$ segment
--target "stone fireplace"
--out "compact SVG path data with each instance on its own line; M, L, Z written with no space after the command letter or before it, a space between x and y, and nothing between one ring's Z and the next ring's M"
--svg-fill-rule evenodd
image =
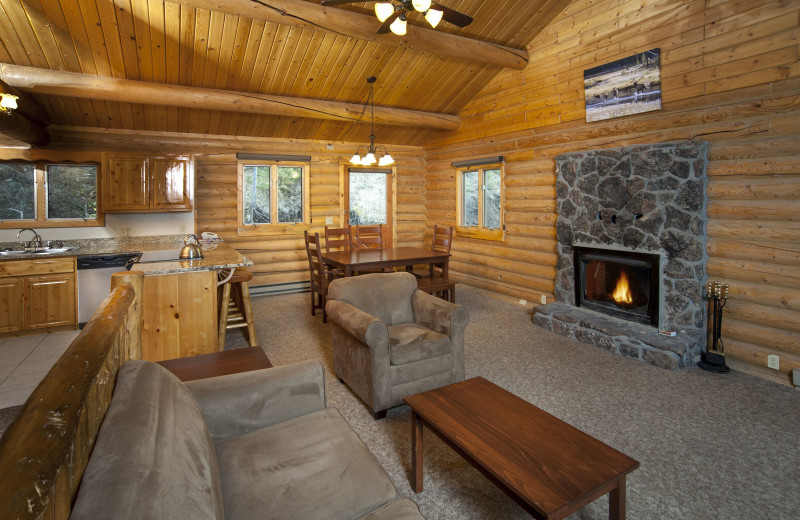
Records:
M624 356L671 368L679 368L695 362L705 342L703 294L706 256L705 240L706 164L707 142L679 142L563 154L556 158L558 259L555 289L556 302L536 308L534 318L537 325ZM675 331L675 336L660 335L658 329Z

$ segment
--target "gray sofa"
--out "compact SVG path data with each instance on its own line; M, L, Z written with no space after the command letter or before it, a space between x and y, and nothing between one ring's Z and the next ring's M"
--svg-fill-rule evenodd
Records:
M337 377L365 402L375 419L385 418L387 409L402 404L404 397L464 380L464 333L469 319L467 310L417 289L416 277L406 272L394 272L348 277L331 282L328 289L327 313L332 326L333 369Z
M183 383L160 365L144 361L129 361L119 370L116 388L83 477L71 517L76 520L125 519L362 519L375 520L388 519L417 520L423 518L414 502L399 496L389 477L335 408L326 407L324 373L321 364L315 361Z

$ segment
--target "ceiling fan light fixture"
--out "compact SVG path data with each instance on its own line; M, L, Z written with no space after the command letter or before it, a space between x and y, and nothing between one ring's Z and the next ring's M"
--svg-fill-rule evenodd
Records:
M391 16L394 12L394 8L393 4L386 2L379 2L375 4L375 11L376 15L380 22L383 22Z
M428 9L424 16L430 25L434 28L438 25L441 20L443 16L443 11L438 10L434 9Z
M407 27L406 20L399 16L390 26L390 31L396 35L402 36L406 35Z
M415 10L423 13L429 9L431 5L431 0L412 0L412 4Z

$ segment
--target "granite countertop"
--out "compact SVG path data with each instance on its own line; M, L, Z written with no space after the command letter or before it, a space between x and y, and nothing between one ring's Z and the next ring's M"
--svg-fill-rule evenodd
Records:
M126 253L171 250L175 250L175 258L184 244L184 235L171 235L169 236L143 237L128 237L64 240L62 245L78 248L74 250L62 253L42 255L33 253L8 256L0 256L0 261L35 259L63 257L74 257L103 254ZM136 264L133 269L148 274L166 274L183 272L228 269L239 267L252 266L253 262L222 241L212 242L199 242L203 255L203 259L187 260L176 260ZM15 248L18 243L0 243L0 249Z

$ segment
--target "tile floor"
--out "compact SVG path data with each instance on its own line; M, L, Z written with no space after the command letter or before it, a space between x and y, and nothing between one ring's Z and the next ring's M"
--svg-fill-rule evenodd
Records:
M67 348L80 331L76 330L29 336L0 339L0 409L23 404L52 366Z

